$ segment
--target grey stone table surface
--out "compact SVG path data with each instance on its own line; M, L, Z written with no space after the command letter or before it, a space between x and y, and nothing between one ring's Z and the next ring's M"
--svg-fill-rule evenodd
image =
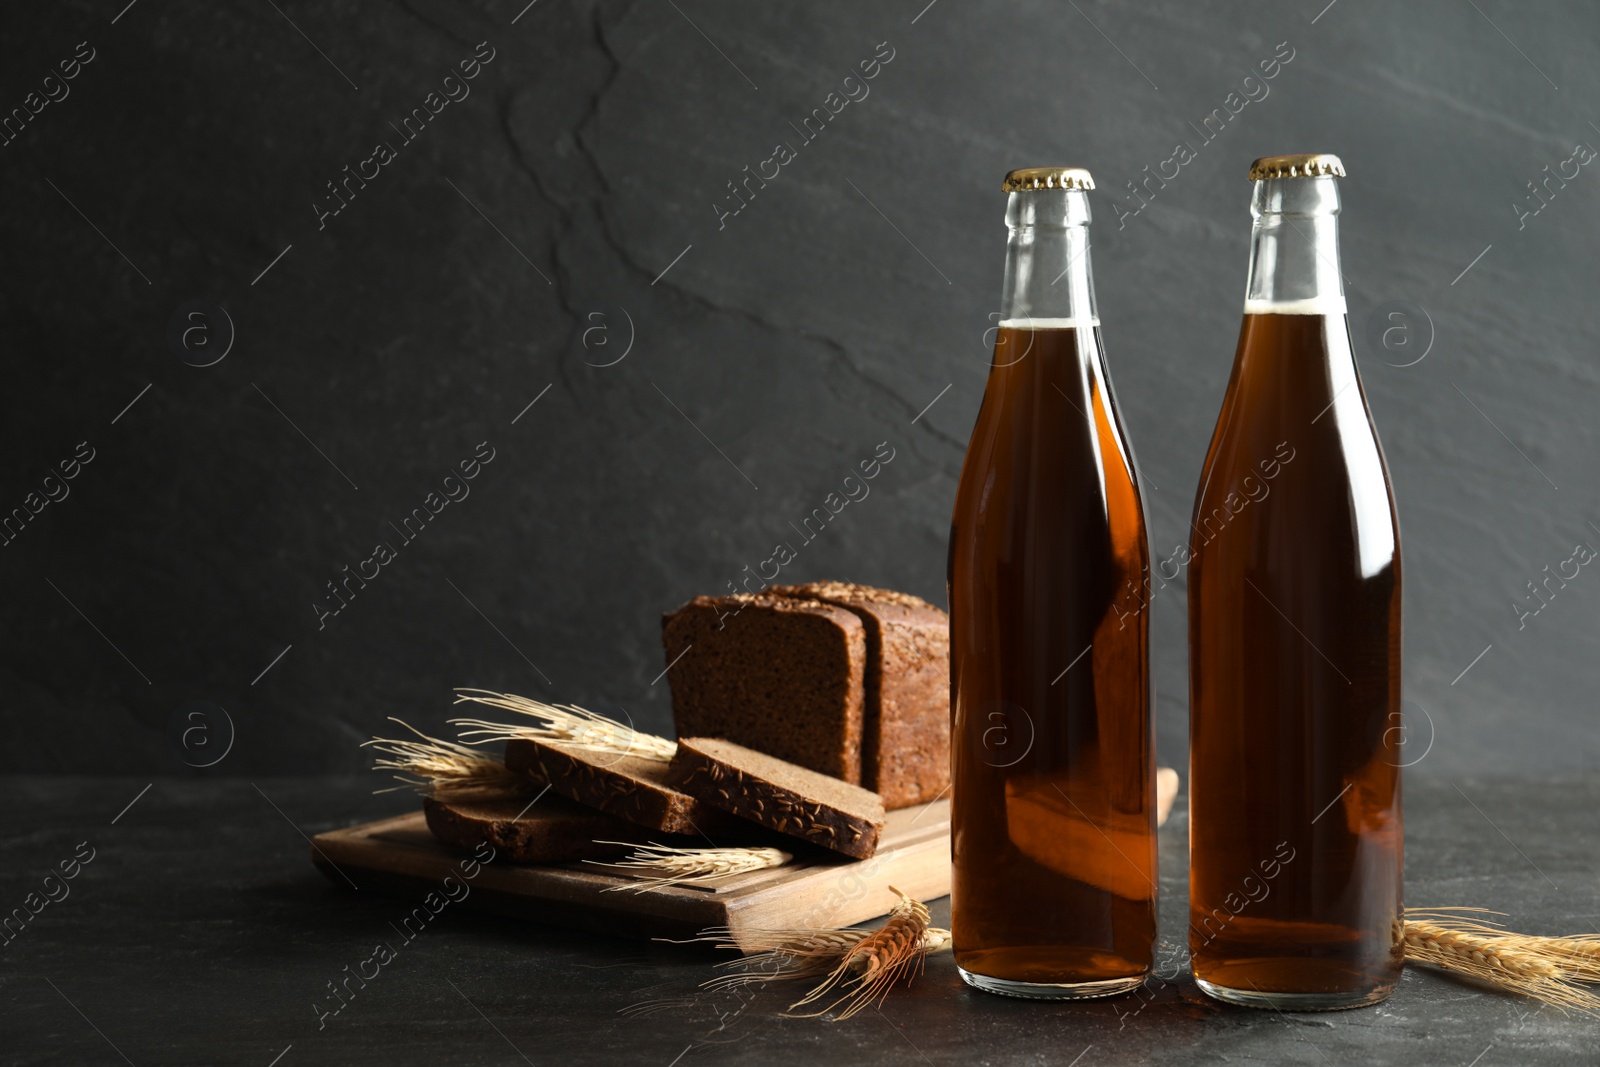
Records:
M1600 1024L1412 968L1388 1003L1345 1013L1283 1015L1214 1005L1198 992L1182 966L1185 816L1181 806L1162 833L1162 972L1178 977L1150 985L1146 996L1059 1006L1007 1000L963 988L948 956L933 959L915 984L848 1022L779 1018L791 990L770 990L749 1003L701 991L715 957L676 946L614 939L448 908L334 1016L327 986L366 959L406 911L399 901L333 884L311 867L305 835L405 810L407 797L369 795L370 781L347 777L169 781L14 776L0 783L0 905L9 914L66 861L77 877L49 883L53 899L0 949L0 1062L7 1064L244 1064L271 1065L636 1063L664 1067L708 1063L1047 1063L1087 1067L1118 1064L1580 1064L1600 1063ZM1417 780L1407 792L1407 888L1412 905L1472 904L1506 911L1520 930L1549 933L1595 930L1600 922L1600 867L1592 835L1600 776ZM948 922L948 900L933 903L935 922Z

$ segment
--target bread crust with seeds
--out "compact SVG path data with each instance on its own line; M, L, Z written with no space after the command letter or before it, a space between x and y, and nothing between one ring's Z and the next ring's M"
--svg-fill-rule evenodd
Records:
M788 836L858 859L869 858L876 852L885 817L881 798L871 791L726 740L710 738L681 738L670 770L677 787L717 808Z
M532 775L549 786L555 793L633 824L669 833L709 837L714 840L740 826L737 821L669 784L667 762L582 749L553 741L514 739L507 742L505 760L509 768Z

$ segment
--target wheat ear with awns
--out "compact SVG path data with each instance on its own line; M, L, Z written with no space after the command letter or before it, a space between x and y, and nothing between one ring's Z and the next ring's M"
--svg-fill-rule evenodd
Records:
M1600 980L1600 943L1583 936L1550 938L1509 933L1495 923L1462 917L1461 912L1491 914L1474 908L1447 908L1439 909L1407 909L1403 937L1407 963L1426 964L1483 981L1508 991L1530 996L1564 1010L1600 1017L1600 996L1574 983Z
M460 739L470 745L521 739L561 743L570 747L617 755L626 755L658 762L670 762L676 750L676 743L667 739L637 731L629 726L574 705L552 705L520 696L478 689L456 689L456 704L471 702L510 711L527 718L532 722L508 723L466 718L448 720L458 728Z
M601 866L629 868L656 875L634 883L610 887L603 891L610 892L632 889L639 892L682 884L699 884L727 876L782 866L793 858L790 854L775 848L724 848L690 849L646 843L624 859L613 861L587 861ZM606 844L628 844L624 842L596 842Z
M818 984L788 1010L794 1017L816 1017L842 1007L838 1020L847 1019L884 999L893 985L903 977L909 980L920 970L926 957L950 947L950 931L930 927L927 906L890 886L899 899L882 926L874 930L778 930L741 932L736 940L727 928L714 928L693 939L753 953L718 966L733 970L701 984L708 989L728 988L791 979L820 979ZM818 1004L834 994L833 999L816 1011L796 1013L795 1009Z
M853 948L876 931L852 929L834 930L799 930L743 931L735 943L731 931L714 928L697 940L713 941L721 947L742 948L751 954L717 965L730 971L701 984L707 989L734 988L777 980L819 978L832 972ZM950 950L952 938L949 930L930 926L924 930L921 952L924 958ZM865 956L855 956L849 965L856 972L864 971L867 961Z
M1586 934L1552 937L1510 934L1497 939L1497 943L1510 950L1533 951L1556 966L1567 980L1591 983L1600 982L1600 935Z
M848 948L834 970L804 997L790 1006L789 1014L796 1014L795 1009L819 1003L835 991L841 994L816 1011L799 1013L797 1017L814 1017L844 1007L838 1018L842 1021L883 1000L898 979L904 976L909 981L922 967L924 956L923 948L930 917L927 906L893 887L888 887L901 898L890 912L884 925Z
M374 791L380 793L410 788L421 794L439 797L498 797L522 795L530 791L531 780L505 767L504 763L467 746L431 737L395 717L389 719L416 735L416 739L392 739L377 737L363 743L363 747L372 747L383 755L374 761L374 769L397 771L393 776L401 784Z
M1531 954L1552 964L1567 980L1600 984L1600 934L1581 934L1550 936L1521 934L1506 930L1502 924L1490 918L1473 918L1473 916L1498 916L1504 913L1473 907L1449 907L1429 909L1407 909L1407 921L1431 921L1454 930L1478 934L1492 942L1491 947L1499 951L1518 951Z

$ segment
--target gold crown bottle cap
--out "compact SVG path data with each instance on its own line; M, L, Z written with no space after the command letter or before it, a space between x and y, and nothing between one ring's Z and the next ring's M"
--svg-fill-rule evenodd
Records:
M1011 170L1005 177L1002 188L1006 192L1064 189L1092 190L1095 186L1090 172L1083 168L1069 167L1037 167Z
M1274 178L1298 178L1329 175L1339 177L1345 177L1344 165L1336 155L1322 153L1273 156L1259 158L1252 163L1248 177L1252 181Z

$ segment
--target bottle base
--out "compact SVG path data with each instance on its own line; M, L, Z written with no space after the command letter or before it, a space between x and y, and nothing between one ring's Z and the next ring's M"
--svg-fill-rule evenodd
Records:
M1214 999L1235 1006L1282 1011L1328 1011L1350 1009L1374 1005L1387 999L1395 989L1394 985L1381 986L1375 989L1355 992L1326 992L1304 993L1264 992L1257 989L1245 990L1219 985L1197 977L1194 979L1201 990Z
M985 992L1018 998L1040 1000L1073 1000L1102 998L1130 992L1145 983L1147 976L1142 974L1124 978L1077 983L1026 982L992 977L971 972L957 965L958 973L967 985Z

